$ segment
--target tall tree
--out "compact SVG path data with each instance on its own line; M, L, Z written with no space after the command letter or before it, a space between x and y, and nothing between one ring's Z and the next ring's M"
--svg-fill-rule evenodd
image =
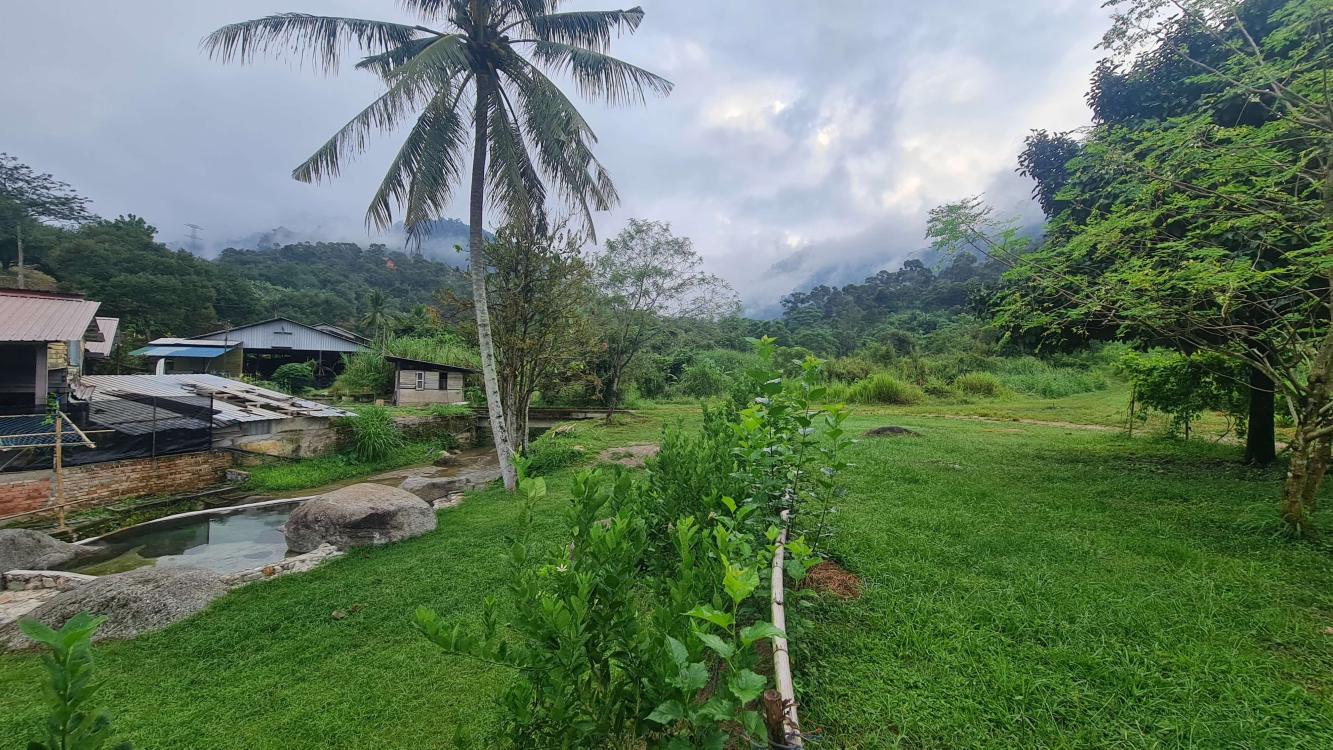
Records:
M609 208L619 200L609 176L589 149L597 139L583 117L547 75L567 75L582 94L614 104L642 103L646 93L668 94L672 86L666 79L606 54L613 36L634 32L644 17L643 9L558 12L559 0L403 0L403 5L423 17L420 25L287 13L225 26L204 39L205 50L221 61L247 62L264 53L302 57L327 72L335 70L349 44L367 53L355 66L380 77L387 89L292 173L303 182L335 177L350 156L363 150L372 131L390 131L412 117L416 118L367 211L367 224L386 229L399 209L410 232L417 236L450 205L454 187L463 180L470 118L472 151L469 212L469 261L480 352L491 425L506 487L514 488L511 446L500 398L487 299L483 225L487 195L504 218L543 216L548 185L591 225L591 211Z
M361 328L366 331L377 341L383 338L390 320L390 314L387 308L387 299L382 290L374 289L367 294L365 304L365 312L360 321Z
M7 225L14 234L17 260L16 283L20 289L25 287L24 227L34 222L52 222L60 224L77 224L91 220L94 216L88 208L88 199L79 195L66 183L57 180L50 174L38 173L9 154L0 153L0 225Z
M1155 336L1226 356L1264 374L1284 396L1295 428L1281 507L1281 520L1297 534L1311 526L1316 495L1328 466L1333 423L1333 121L1329 76L1333 66L1333 7L1325 0L1126 0L1114 2L1116 20L1105 45L1130 62L1152 56L1183 60L1205 87L1188 111L1151 126L1101 125L1092 132L1075 162L1071 185L1085 179L1098 188L1086 191L1076 222L1057 222L1053 241L1034 254L1016 255L1013 231L996 231L985 206L970 200L934 212L931 235L944 244L981 247L1009 258L1016 265L1000 305L1001 317L1016 327L1054 336L1081 335L1098 326L1151 332ZM1069 198L1081 189L1077 187L1058 193Z
M501 228L485 249L490 270L488 288L497 354L497 369L499 388L515 450L525 450L528 440L528 417L531 400L538 390L546 393L573 379L587 376L583 370L597 340L589 318L592 298L590 271L581 251L584 241L582 234L568 229L566 221L555 221L548 232L540 232L528 222L514 222Z
M636 357L665 333L670 318L692 318L707 319L737 314L739 307L735 293L722 279L701 270L701 259L689 238L674 236L666 222L631 219L627 227L615 237L607 240L605 250L592 257L594 280L599 297L598 307L606 348L603 377L603 401L609 412L621 402L623 376Z

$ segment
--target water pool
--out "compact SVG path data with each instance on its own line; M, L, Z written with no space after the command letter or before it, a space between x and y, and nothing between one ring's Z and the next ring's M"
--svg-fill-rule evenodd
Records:
M193 513L151 522L112 533L87 543L96 552L74 571L98 576L152 565L201 567L222 573L232 573L280 561L287 556L287 542L280 529L298 503L285 502L238 509L223 509Z

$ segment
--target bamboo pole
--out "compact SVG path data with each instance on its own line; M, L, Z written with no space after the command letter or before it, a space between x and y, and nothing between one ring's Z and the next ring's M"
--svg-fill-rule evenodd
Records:
M58 528L63 532L66 528L66 517L63 493L62 468L63 459L62 442L62 432L63 414L57 410L55 414L54 439L54 464L55 498L58 516Z
M794 685L786 636L783 564L790 523L790 511L783 511L780 516L783 526L776 543L771 570L771 619L774 626L783 631L784 636L774 636L772 644L773 652L774 674L783 719L781 744L771 746L782 748L802 748L803 744L797 715ZM779 738L770 737L770 743Z

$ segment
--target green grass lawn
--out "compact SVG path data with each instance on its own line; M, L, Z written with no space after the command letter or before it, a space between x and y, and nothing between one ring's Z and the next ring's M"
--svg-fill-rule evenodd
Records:
M794 657L806 728L822 728L828 748L1131 747L1333 747L1333 576L1329 551L1272 537L1277 475L1240 469L1231 448L1120 437L1111 433L897 415L855 417L855 429L892 422L917 429L923 437L864 441L852 449L857 465L830 550L865 582L861 600L798 607ZM418 604L475 619L485 596L503 590L503 555L520 507L493 488L442 514L437 532L389 547L354 552L312 572L253 585L224 597L201 615L151 636L97 647L99 675L108 682L98 701L113 711L120 736L143 748L450 748L469 736L487 747L502 718L493 698L508 678L504 671L438 653L411 630L408 617ZM42 712L38 661L31 655L0 655L0 735L15 747L36 734ZM608 429L581 426L575 434L589 449L654 440L662 421L697 420L696 408L658 408ZM536 530L555 537L567 492L569 471L553 474Z
M865 583L862 599L805 610L810 620L796 634L796 661L806 725L822 727L836 748L1108 747L1333 747L1333 607L1333 567L1328 550L1272 537L1280 473L1250 471L1235 464L1235 448L1135 439L1088 431L899 417L855 420L856 428L889 423L916 428L922 437L865 440L853 449L858 465L831 549Z

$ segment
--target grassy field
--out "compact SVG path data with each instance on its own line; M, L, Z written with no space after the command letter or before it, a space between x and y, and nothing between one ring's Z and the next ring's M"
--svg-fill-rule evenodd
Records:
M1333 747L1333 571L1329 550L1272 536L1277 474L1241 469L1231 447L1124 438L1113 432L967 421L859 409L853 428L898 423L922 436L864 441L853 448L857 465L830 550L865 583L862 599L803 606L793 636L804 723L825 735L821 748L1115 747ZM503 585L501 559L519 507L493 488L442 514L439 531L392 547L355 552L310 573L253 585L225 597L200 616L154 635L98 648L100 674L108 683L98 700L113 710L120 734L142 748L398 748L488 746L501 718L492 698L508 677L498 669L438 654L410 629L407 617L421 603L461 617L475 617L483 597ZM0 738L33 738L41 715L38 662L30 655L0 656ZM654 440L661 422L695 418L696 408L660 408L609 429L583 425L574 436L592 454L601 447ZM570 473L553 473L538 530L554 536Z

